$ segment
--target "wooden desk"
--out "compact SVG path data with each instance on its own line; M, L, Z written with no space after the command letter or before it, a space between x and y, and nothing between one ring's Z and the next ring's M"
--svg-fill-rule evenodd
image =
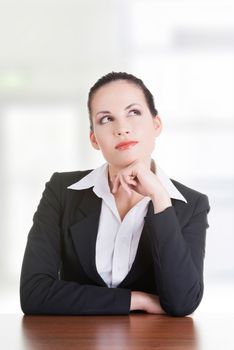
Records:
M62 349L97 350L127 350L125 349L138 350L156 349L165 350L185 350L234 349L234 341L230 344L225 336L220 338L217 342L217 334L222 335L223 330L228 329L231 342L234 317L229 318L223 314L223 318L217 315L210 315L206 317L197 317L174 318L166 316L161 316L142 314L132 314L129 316L81 316L38 316L8 315L0 314L0 343L1 349L14 350L58 350Z

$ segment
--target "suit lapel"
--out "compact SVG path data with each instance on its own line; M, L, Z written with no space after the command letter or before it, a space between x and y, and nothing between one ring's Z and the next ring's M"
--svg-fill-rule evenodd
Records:
M82 200L80 203L77 216L77 222L70 227L71 234L76 252L78 256L83 268L89 277L91 279L95 282L100 285L106 286L106 284L98 273L96 267L95 259L96 243L98 228L99 219L101 210L101 206L102 200L93 193L92 189L86 190Z
M149 265L153 263L153 259L151 254L152 250L149 238L147 232L147 227L144 225L139 243L135 260L129 272L125 278L120 284L119 287L125 287L130 285L142 275L148 269ZM180 206L185 206L185 203L180 201L181 200L172 199L172 204L174 208L176 215L180 221ZM154 214L154 209L152 201L150 200L146 217Z
M83 267L89 278L99 285L106 286L106 284L97 271L95 258L96 252L96 243L101 206L102 200L93 193L92 189L87 189L79 206L79 211L77 215L77 222L70 227L71 234L76 252ZM135 260L128 274L120 284L119 287L125 287L130 285L144 273L152 262L151 249L147 233L147 229L144 225L138 247ZM153 204L150 200L146 216L154 214ZM176 201L173 201L173 207Z
M124 287L130 285L142 275L146 271L149 266L153 262L151 254L151 249L150 242L148 238L146 226L144 225L141 235L141 236L137 250L136 256L132 266L129 272L122 282L120 283L119 287ZM146 216L153 214L154 211L152 202L150 200L149 204L148 209Z

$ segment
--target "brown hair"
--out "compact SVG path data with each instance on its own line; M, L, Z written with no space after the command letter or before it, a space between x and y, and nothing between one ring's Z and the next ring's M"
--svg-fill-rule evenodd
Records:
M90 128L91 132L93 129L93 125L91 113L91 105L92 99L97 90L103 86L114 81L121 80L129 81L129 82L134 84L140 87L144 95L149 109L153 117L154 116L155 117L158 113L157 109L155 108L154 99L152 94L145 85L142 80L138 78L131 74L129 74L125 72L112 72L105 75L98 80L91 88L89 92L87 105L88 105L89 116L90 122Z

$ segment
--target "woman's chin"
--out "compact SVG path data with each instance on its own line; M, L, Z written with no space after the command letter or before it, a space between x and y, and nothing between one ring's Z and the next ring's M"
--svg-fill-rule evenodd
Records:
M127 157L124 160L114 161L115 162L111 161L111 162L107 160L107 161L111 167L117 168L120 169L124 168L128 166L137 161L145 161L145 159L143 159L140 157Z

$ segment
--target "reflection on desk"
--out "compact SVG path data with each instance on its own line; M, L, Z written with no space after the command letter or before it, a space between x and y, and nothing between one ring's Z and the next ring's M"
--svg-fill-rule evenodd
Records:
M1 349L14 350L60 350L64 349L93 350L117 350L138 349L145 350L155 349L166 350L230 350L234 349L233 327L234 321L234 313L195 313L190 317L180 318L143 314L132 314L128 316L24 316L21 314L0 314L0 343Z
M22 327L25 349L90 349L94 350L117 349L161 349L196 350L196 334L194 326L193 319L189 317L181 318L174 318L166 316L161 316L142 314L132 314L129 316L70 316L64 317L24 316L22 320Z

